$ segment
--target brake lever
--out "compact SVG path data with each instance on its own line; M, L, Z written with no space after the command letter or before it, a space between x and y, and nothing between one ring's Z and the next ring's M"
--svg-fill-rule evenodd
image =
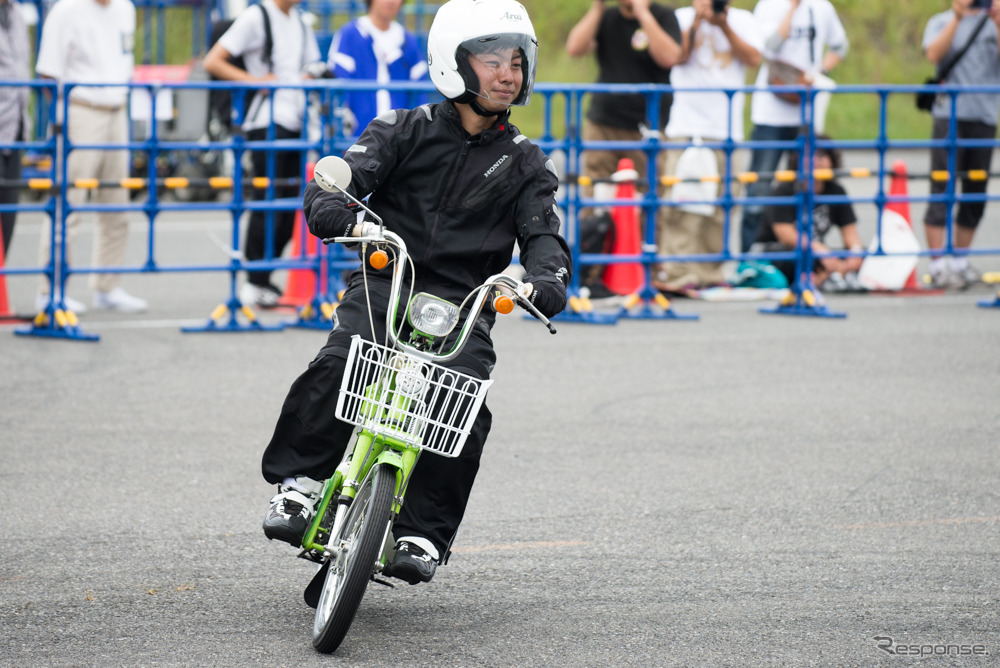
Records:
M323 243L328 245L332 243L337 243L355 245L387 243L388 241L385 237L369 236L363 236L359 237L335 237L322 239Z
M557 332L551 321L542 314L530 301L528 297L521 294L520 290L513 290L513 291L519 303L542 323L545 324L550 334L556 334ZM519 284L522 286L525 284Z

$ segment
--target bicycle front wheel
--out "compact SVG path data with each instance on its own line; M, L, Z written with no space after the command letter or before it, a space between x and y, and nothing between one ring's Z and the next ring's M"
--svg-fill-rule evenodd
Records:
M390 524L393 497L395 492L395 471L390 465L380 464L373 469L359 490L352 504L339 535L331 538L328 548L332 555L315 616L313 635L314 648L325 653L333 652L342 642L352 623L369 581L376 568Z

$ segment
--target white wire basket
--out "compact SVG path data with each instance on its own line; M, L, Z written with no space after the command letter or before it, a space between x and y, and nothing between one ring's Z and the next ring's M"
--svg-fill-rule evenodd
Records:
M336 418L376 433L449 457L459 456L493 380L482 380L415 357L404 352L368 341L354 334L336 408Z

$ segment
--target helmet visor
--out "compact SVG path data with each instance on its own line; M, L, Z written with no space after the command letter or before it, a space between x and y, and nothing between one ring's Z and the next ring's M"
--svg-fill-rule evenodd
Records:
M463 74L468 92L497 104L525 106L529 103L534 83L537 60L537 43L531 36L518 33L503 33L474 38L461 43L456 51L460 70L468 68ZM473 90L473 86L478 86L478 90Z

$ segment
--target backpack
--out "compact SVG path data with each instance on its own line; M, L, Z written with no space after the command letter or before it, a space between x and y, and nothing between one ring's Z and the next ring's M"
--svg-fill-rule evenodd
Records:
M209 126L211 130L213 120L222 127L229 129L233 122L232 113L232 95L230 91L221 88L211 90L209 96ZM268 67L269 72L273 69L272 57L273 47L273 40L269 15L263 6L257 4L262 14L265 39L263 54L263 60ZM235 19L226 19L217 21L212 24L208 48L211 49L233 23ZM228 59L229 63L241 69L246 69L245 62L242 56L232 56ZM210 76L211 81L220 81L216 76Z

